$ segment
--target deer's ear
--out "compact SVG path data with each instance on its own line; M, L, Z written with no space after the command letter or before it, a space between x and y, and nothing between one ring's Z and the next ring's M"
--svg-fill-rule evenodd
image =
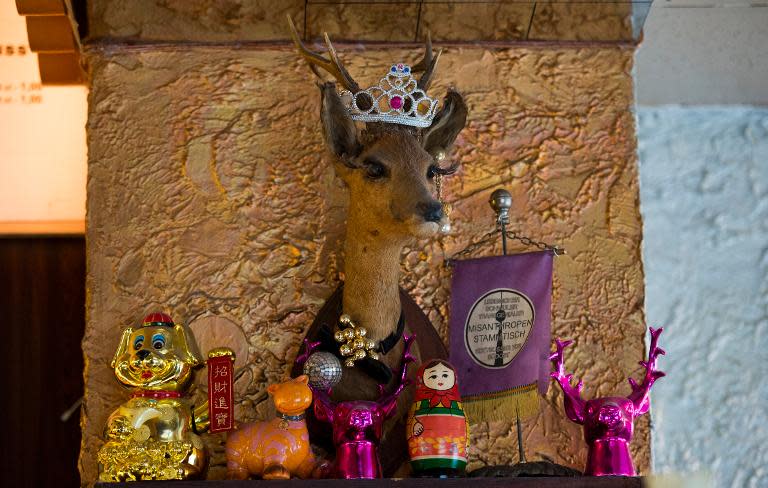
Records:
M443 105L441 109L434 118L432 124L424 130L422 139L424 148L427 152L434 156L441 152L447 152L466 123L467 107L461 95L457 92L453 90L449 90L443 101Z
M321 111L321 120L326 143L333 153L340 159L345 162L359 154L362 148L358 140L357 129L354 122L349 115L347 109L342 102L333 83L325 83L320 86L322 100Z

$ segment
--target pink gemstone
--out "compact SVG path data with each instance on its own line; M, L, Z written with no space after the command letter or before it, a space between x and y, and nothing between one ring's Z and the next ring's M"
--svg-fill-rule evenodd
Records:
M400 96L395 96L390 99L390 106L394 109L400 109L403 105L403 100Z

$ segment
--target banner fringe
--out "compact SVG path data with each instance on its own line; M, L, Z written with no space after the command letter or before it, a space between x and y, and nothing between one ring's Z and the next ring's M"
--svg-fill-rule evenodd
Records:
M462 398L462 404L467 417L471 423L490 421L514 421L518 415L523 419L535 416L539 410L539 397L537 383L530 384L504 391L480 395L467 396Z

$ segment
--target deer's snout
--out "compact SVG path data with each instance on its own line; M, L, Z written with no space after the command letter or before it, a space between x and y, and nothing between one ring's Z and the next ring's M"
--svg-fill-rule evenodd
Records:
M444 217L442 205L439 202L433 201L431 202L421 202L417 204L417 207L425 221L430 222L434 222L439 223Z

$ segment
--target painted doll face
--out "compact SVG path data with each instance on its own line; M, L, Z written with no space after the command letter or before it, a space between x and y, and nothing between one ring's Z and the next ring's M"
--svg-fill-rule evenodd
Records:
M422 378L425 386L431 389L438 390L447 390L453 387L455 383L455 374L451 369L441 363L439 363L433 367L425 369Z

